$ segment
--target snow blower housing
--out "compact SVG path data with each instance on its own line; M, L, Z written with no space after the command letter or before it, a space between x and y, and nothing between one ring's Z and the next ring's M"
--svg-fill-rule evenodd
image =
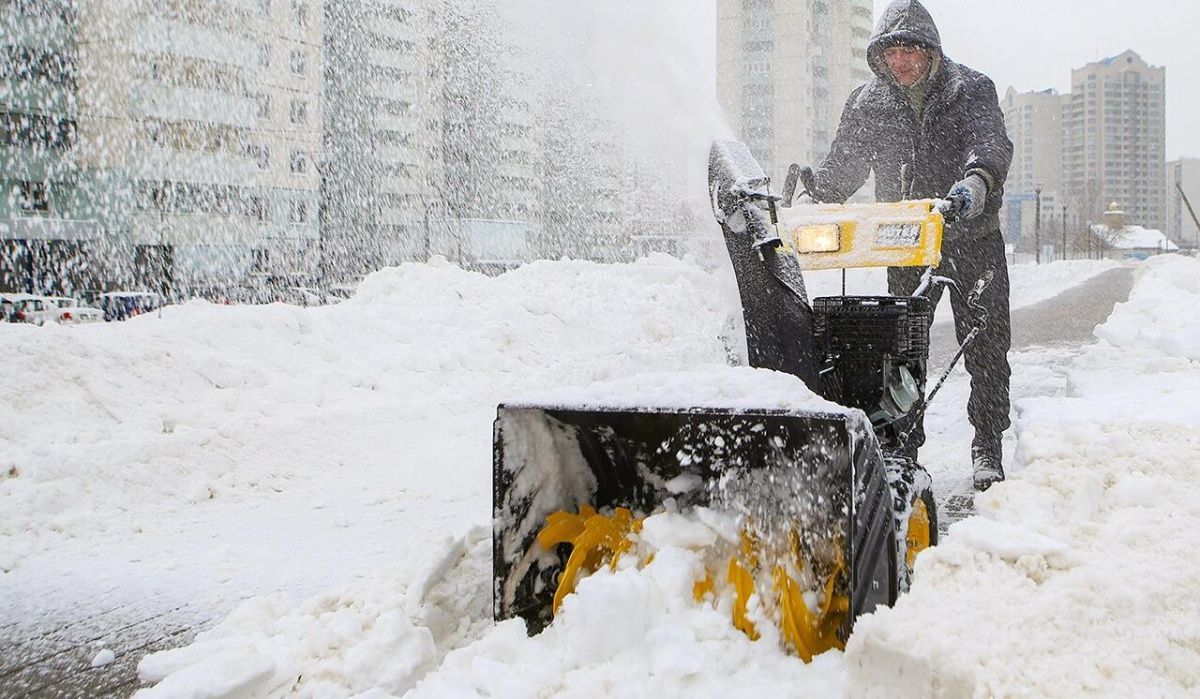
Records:
M741 295L750 365L796 375L819 395L843 407L817 411L656 405L653 396L634 396L600 405L560 400L555 404L508 403L499 407L494 429L494 612L497 620L522 617L534 633L547 625L577 578L624 555L645 516L669 502L680 510L701 507L736 513L746 525L725 569L696 584L697 601L726 584L736 626L757 638L744 609L753 595L770 611L789 647L805 659L843 645L859 615L892 603L906 586L915 553L936 542L936 519L928 475L904 455L901 425L918 405L925 385L930 307L921 298L841 297L808 301L802 271L837 266L935 265L940 254L942 219L932 201L889 205L784 207L744 145L722 141L713 146L709 173L714 212L721 225Z

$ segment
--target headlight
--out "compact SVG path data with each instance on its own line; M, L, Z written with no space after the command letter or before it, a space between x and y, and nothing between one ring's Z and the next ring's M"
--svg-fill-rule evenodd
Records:
M795 249L800 253L810 254L815 253L833 253L841 250L841 230L837 224L824 224L804 226L793 229L792 236Z
M882 224L877 227L875 235L875 248L899 248L916 247L920 242L922 226L918 223L902 223L900 224Z

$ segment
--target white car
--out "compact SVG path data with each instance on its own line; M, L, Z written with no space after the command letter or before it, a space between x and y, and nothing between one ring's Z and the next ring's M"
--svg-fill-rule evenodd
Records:
M64 297L46 297L55 305L48 313L47 322L52 321L61 324L79 324L99 322L104 322L104 313L99 309L88 306L76 299Z
M91 323L105 320L103 311L83 305L75 299L66 297L46 297L28 294L0 294L0 320L10 322L27 323L42 326L50 323L69 324Z
M53 302L45 297L28 294L5 294L0 296L0 307L4 320L11 323L25 323L43 325L53 316L57 317L57 308Z

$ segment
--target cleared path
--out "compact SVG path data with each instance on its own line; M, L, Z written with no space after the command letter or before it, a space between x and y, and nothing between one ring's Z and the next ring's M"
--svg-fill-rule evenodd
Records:
M1127 301L1134 284L1134 268L1120 267L1105 272L1055 297L1012 313L1013 349L1020 350L1041 346L1057 346L1089 343L1094 341L1093 331L1099 325L1105 322L1117 304ZM953 325L949 323L935 324L931 332L931 368L938 372L952 359L957 347ZM946 297L942 303L950 303Z
M1020 352L1040 348L1064 348L1079 347L1095 342L1094 329L1108 319L1117 304L1127 301L1135 281L1135 268L1119 267L1108 271L1051 299L1012 312L1013 352ZM932 406L926 424L929 436L921 452L922 461L933 476L939 512L939 532L945 536L950 525L973 514L974 494L970 474L970 442L974 432L966 421L965 402L969 387L961 360L953 376ZM935 324L931 332L931 371L938 377L958 350L952 322ZM1011 463L1013 442L1011 432L1006 438L1006 465ZM1020 398L1018 388L1021 377L1014 373L1014 401Z

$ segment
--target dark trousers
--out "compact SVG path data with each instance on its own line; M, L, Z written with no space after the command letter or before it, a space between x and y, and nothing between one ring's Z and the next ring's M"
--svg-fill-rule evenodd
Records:
M956 333L959 343L964 341L973 328L974 320L967 304L967 295L988 271L994 272L994 278L980 297L980 304L987 314L987 327L965 352L965 365L971 379L971 391L968 406L968 418L978 434L999 434L1009 428L1010 388L1011 370L1007 356L1011 346L1010 287L1004 243L1001 232L997 231L978 240L959 242L947 241L943 248L943 259L935 274L953 280L956 285L949 288ZM924 270L919 268L891 268L888 275L891 295L910 296L919 286ZM914 449L923 445L925 438L923 419L918 419L907 444ZM945 287L932 284L926 293L935 310ZM944 368L930 366L931 381Z

